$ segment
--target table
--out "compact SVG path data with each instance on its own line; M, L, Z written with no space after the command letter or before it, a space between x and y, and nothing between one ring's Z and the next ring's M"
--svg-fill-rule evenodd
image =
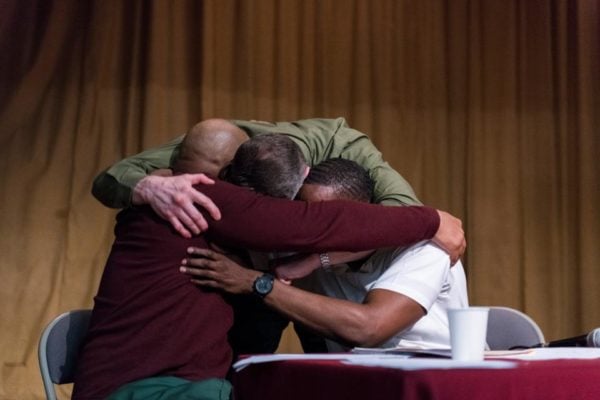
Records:
M233 374L232 381L234 385L236 400L334 400L338 399L349 400L357 399L448 400L482 399L489 400L537 399L546 400L600 400L600 359L582 360L516 361L516 367L507 369L468 369L406 370L345 364L335 360L291 360L251 365Z

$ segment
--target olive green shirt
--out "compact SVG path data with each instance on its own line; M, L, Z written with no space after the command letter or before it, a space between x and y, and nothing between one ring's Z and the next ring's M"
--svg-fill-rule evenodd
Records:
M343 117L336 119L309 119L292 122L280 122L274 123L258 121L246 121L232 120L234 124L246 131L250 137L267 133L275 133L287 135L299 146L309 165L313 166L329 158L342 158L354 161L369 171L371 178L375 181L374 202L390 205L421 205L409 183L383 160L382 155L366 135L349 127ZM162 146L148 150L120 161L100 174L94 181L92 192L97 199L107 206L115 208L122 208L130 205L133 187L149 173L157 169L170 168L182 139L182 136Z

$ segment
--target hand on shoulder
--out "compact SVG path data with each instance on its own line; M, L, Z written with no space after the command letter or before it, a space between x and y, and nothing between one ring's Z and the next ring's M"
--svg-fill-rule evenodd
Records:
M466 248L466 241L461 220L444 211L437 210L440 220L439 228L432 240L435 243L447 252L450 256L452 265L456 263L464 253Z
M197 184L214 184L213 180L203 174L184 174L172 176L149 175L138 182L133 191L132 204L149 204L159 216L170 222L174 229L184 237L189 238L192 234L198 234L207 229L209 225L202 214L195 206L195 203L206 209L215 220L221 219L220 212L212 200L192 187Z

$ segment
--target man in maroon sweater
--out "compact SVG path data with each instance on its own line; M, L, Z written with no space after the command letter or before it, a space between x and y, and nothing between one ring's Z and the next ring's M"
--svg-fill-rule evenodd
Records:
M227 340L227 333L232 323L232 310L226 299L218 292L196 288L178 268L189 247L207 248L210 242L229 247L254 249L260 251L322 252L332 250L358 251L381 247L405 245L432 238L440 240L451 232L458 232L455 219L428 207L387 207L346 202L303 203L262 196L252 191L217 180L214 185L202 185L202 192L211 198L221 211L221 221L210 220L208 232L191 238L183 238L148 206L126 209L118 214L113 247L107 261L95 302L90 328L77 369L73 399L103 399L125 384L151 377L162 377L175 386L216 378L219 386L215 393L184 398L227 398L230 388L224 379L231 362L231 350ZM273 158L294 157L280 152L269 154ZM278 174L276 164L270 164L274 177ZM186 171L180 170L175 172L196 172L188 165ZM265 158L259 155L257 162L264 162ZM301 177L303 170L295 172Z

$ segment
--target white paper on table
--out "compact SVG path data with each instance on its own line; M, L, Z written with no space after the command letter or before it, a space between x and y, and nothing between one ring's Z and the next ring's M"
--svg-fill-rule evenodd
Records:
M356 347L352 349L352 353L357 354L371 354L375 355L390 354L396 354L417 357L433 357L452 358L452 353L450 348L433 348L411 347L378 348L368 348ZM531 353L535 349L521 349L517 350L487 350L483 352L486 359L489 358L506 357L511 358L515 355Z
M270 362L290 360L334 360L345 361L353 359L368 358L374 357L383 358L391 357L396 358L407 358L410 356L398 355L380 355L374 356L370 354L333 353L300 354L282 354L257 355L251 356L238 361L232 365L237 372L249 365Z
M401 347L379 348L375 348L355 347L350 351L354 354L389 355L403 355L411 357L423 356L430 357L438 357L451 358L451 349L447 348L434 348L412 347Z
M494 358L508 358L528 361L541 360L572 359L593 359L600 358L600 348L580 347L550 347L546 348L541 348L529 349L529 352L517 354L504 354L494 355Z
M511 368L515 367L517 363L505 360L466 361L458 361L446 358L403 358L391 357L373 356L370 358L364 358L343 360L342 362L355 365L379 367L392 368L406 370L443 369L498 369Z
M251 356L234 363L233 368L238 372L249 365L263 363L290 360L335 360L350 364L368 366L378 366L411 370L418 369L437 369L460 368L511 368L516 364L510 361L500 360L469 362L454 361L450 359L428 358L412 358L412 355L396 354L367 354L337 353L335 354L282 354L260 355Z

